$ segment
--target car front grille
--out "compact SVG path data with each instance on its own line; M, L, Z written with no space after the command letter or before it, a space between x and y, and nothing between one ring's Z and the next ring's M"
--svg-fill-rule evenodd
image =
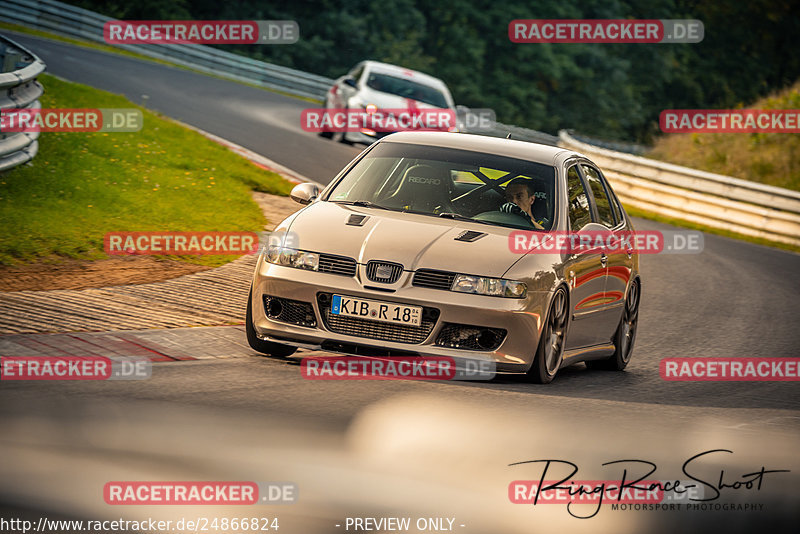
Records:
M335 333L357 337L391 342L417 344L424 342L432 331L439 316L439 310L431 307L423 307L420 326L401 325L342 315L331 314L331 293L319 293L318 302L324 324L326 328Z
M419 269L414 275L412 282L413 286L428 288L433 289L450 290L451 287L456 276L456 273L452 272L427 269Z
M366 273L367 277L370 281L390 284L396 282L399 278L403 271L403 266L400 264L388 262L376 261L369 261L367 264Z
M436 345L466 350L485 351L491 351L497 349L504 340L508 331L504 329L490 328L463 324L445 323L436 340Z
M317 322L316 317L311 303L264 295L263 298L265 312L268 317L273 320L305 327L317 327Z
M320 254L318 271L321 272L346 276L355 276L356 270L356 262L354 259L346 257L327 254Z

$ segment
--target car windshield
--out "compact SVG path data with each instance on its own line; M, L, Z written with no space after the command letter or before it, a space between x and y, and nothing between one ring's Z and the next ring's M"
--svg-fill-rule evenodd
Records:
M555 170L552 166L492 154L455 149L402 143L382 142L369 151L334 187L325 200L392 210L528 230L551 230L554 212Z
M445 95L438 89L406 79L378 73L370 72L366 82L367 86L374 90L399 96L421 102L441 108L447 108L448 106Z

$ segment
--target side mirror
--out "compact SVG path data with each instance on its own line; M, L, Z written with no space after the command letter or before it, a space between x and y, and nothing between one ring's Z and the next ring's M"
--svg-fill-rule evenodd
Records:
M582 234L593 235L591 234L609 235L612 233L609 228L601 224L593 222L590 222L585 225L579 230L578 234Z
M353 88L357 88L357 83L355 79L351 77L346 77L343 81L344 84Z
M314 201L319 196L320 190L316 184L310 183L302 183L294 187L289 196L295 201L303 205L307 205Z
M598 223L592 222L587 224L577 232L578 239L582 241L575 240L571 243L579 253L584 253L597 251L602 253L602 256L606 256L606 252L608 252L610 243L614 240L612 231L607 227ZM589 241L585 244L581 244L584 237L588 237ZM606 261L601 257L601 262Z

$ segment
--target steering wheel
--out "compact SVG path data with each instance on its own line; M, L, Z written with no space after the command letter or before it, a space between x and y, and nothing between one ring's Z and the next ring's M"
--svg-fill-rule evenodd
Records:
M500 225L524 226L533 230L537 229L530 220L523 216L513 213L508 213L497 211L486 211L474 216L473 219L492 223L502 224Z

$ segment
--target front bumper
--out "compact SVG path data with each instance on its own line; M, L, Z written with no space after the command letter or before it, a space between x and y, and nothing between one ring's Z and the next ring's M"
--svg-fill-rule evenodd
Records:
M253 283L252 308L253 325L258 337L301 347L357 353L359 348L371 347L408 355L437 356L493 361L499 373L520 373L528 370L534 358L549 297L548 292L531 292L522 300L457 293L443 290L414 287L411 283L413 272L404 271L395 284L377 284L366 279L365 265L358 265L355 276L351 277L303 270L270 264L259 258ZM333 331L327 323L320 294L339 294L367 299L433 308L439 311L428 334L419 336L410 342L389 341L358 335L350 335ZM494 350L469 350L437 345L436 341L446 324L472 325L485 328L502 329L507 332L501 344ZM265 310L264 296L274 297L307 303L313 308L314 326L302 326L272 319ZM364 286L382 286L383 291Z

